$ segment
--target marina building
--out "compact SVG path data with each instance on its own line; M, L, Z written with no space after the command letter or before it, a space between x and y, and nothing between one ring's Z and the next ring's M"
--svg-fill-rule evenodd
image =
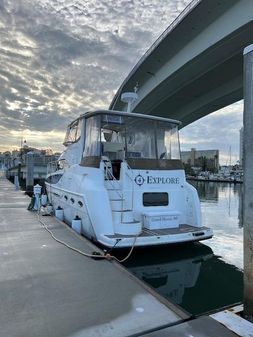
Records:
M181 151L181 154L182 162L191 166L192 167L197 167L201 168L202 171L206 171L217 172L219 169L219 150L197 150L193 148L189 151Z

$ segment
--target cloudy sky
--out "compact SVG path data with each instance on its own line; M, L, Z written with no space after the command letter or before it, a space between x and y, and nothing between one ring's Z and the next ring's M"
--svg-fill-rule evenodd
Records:
M0 0L0 151L18 148L22 137L27 140L28 145L45 148L49 147L61 151L66 125L74 118L88 109L107 108L119 86L137 61L153 42L190 2L189 0L41 0ZM242 124L242 103L240 102L195 122L181 131L182 149L199 148L220 149L222 158L225 162L231 145L235 160L238 153L239 128Z

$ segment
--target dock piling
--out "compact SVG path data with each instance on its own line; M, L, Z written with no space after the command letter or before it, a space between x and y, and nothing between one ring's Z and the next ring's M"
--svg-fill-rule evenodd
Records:
M243 166L244 168L243 203L243 217L244 239L244 317L253 323L253 181L252 177L253 167L253 93L253 44L244 49L244 112L243 116L244 136L243 148L244 156Z
M26 176L26 191L30 191L29 192L33 191L34 179L34 161L33 152L28 152L26 156L26 171L27 169Z

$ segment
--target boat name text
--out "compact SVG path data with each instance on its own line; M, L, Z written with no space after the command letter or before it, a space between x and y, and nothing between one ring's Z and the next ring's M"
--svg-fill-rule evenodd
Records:
M145 182L148 184L179 184L179 181L180 183L178 176L177 178L173 177L161 177L147 176L146 179L142 176L140 174L136 176L135 179L134 178L136 184L140 186L144 184Z
M168 178L163 177L159 177L147 176L147 183L150 184L179 184L179 178L169 177L171 178L167 177Z

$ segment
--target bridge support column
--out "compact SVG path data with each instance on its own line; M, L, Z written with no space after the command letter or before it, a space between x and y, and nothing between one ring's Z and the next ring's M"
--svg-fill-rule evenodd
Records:
M243 124L244 128L243 157L244 174L243 195L243 217L244 239L244 317L253 322L253 44L244 49L244 107Z

